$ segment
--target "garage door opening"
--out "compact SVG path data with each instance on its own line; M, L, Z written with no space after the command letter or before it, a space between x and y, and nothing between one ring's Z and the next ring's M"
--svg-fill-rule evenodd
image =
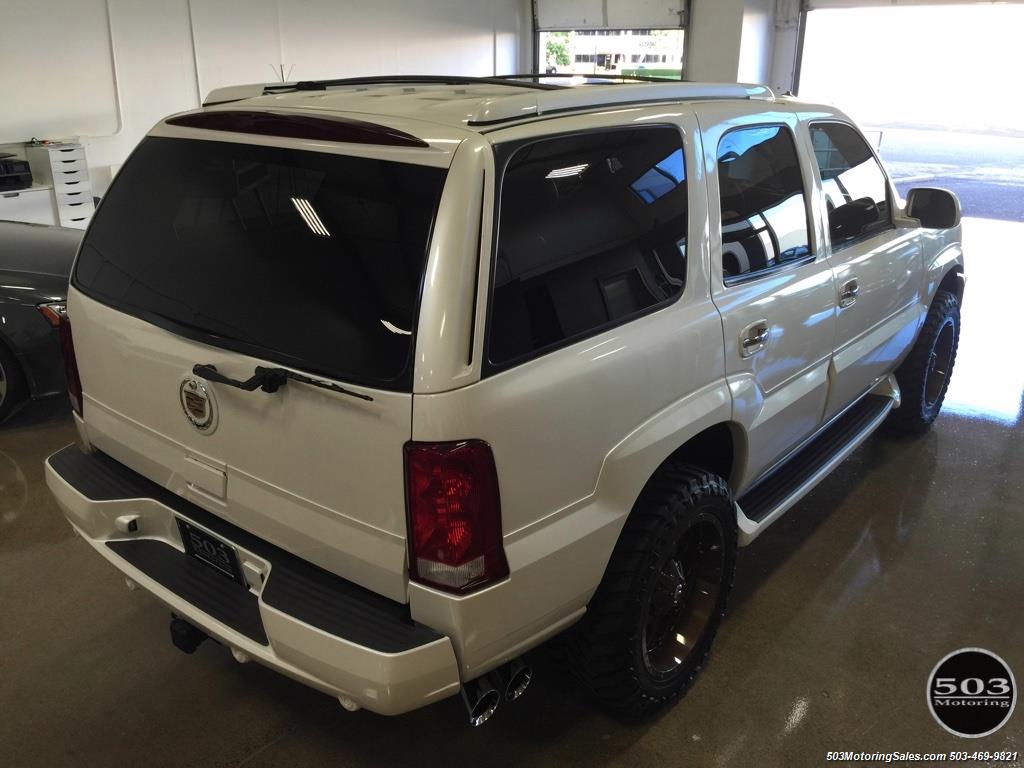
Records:
M543 31L539 33L538 58L538 71L548 73L600 76L622 75L681 79L683 75L684 29L586 29L577 30Z
M1016 288L1024 279L1019 244L1024 238L1024 103L1015 86L1020 69L1020 30L1024 29L1024 3L921 6L915 3L884 7L821 9L828 5L854 5L846 0L812 0L806 21L799 90L801 99L837 104L879 141L879 153L892 175L901 196L915 186L944 187L955 191L961 200L968 285L964 306L960 352L945 409L1013 424L1024 411L1024 365L1019 356L1007 356L1000 342L1005 337L1004 312L1019 301Z
M881 131L880 153L905 194L906 185L919 181L948 186L960 195L965 214L1024 222L1024 104L1013 86L1020 69L1020 30L1024 28L1024 4L909 6L812 10L807 17L799 90L801 98L838 104L866 129Z

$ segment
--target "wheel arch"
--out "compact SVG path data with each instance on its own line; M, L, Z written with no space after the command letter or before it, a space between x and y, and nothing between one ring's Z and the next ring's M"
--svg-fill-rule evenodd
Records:
M25 394L32 398L33 394L33 380L27 367L24 360L17 353L14 347L4 333L0 332L0 353L6 353L9 360L13 362L14 370L10 371L5 369L5 374L9 379L13 376L20 377L23 386L28 390ZM5 361L0 358L0 366ZM0 406L4 401L0 400Z
M732 399L727 384L723 381L691 396L656 416L621 443L607 458L597 487L602 508L613 510L615 524L607 526L601 553L600 572L603 576L626 523L646 489L653 484L667 465L677 462L685 462L720 476L728 483L742 475L746 468L747 438L743 427L732 419Z
M32 325L25 322L27 318L42 321L34 305L5 304L0 301L0 308L7 319L6 327L0 326L0 344L15 362L17 370L26 389L26 394L31 400L49 393L42 388L38 361L33 353L34 345L38 344L39 339L52 330L44 321L39 323L40 327L26 332L25 328L32 328ZM62 368L59 374L63 377Z
M930 306L938 290L948 290L956 295L958 299L962 304L965 283L964 262L962 244L958 240L948 244L926 261L925 282L923 289L925 293L923 298L925 307Z
M741 425L731 420L714 423L686 440L667 457L661 463L648 480L648 484L666 464L679 462L702 468L722 478L732 487L734 482L742 473L745 466L746 446L746 435Z
M953 293L957 298L958 302L962 304L965 285L964 270L961 263L955 263L949 267L939 282L937 289Z
M683 458L729 479L744 469L746 442L741 426L732 421L732 395L726 382L722 380L709 384L654 414L630 433L607 454L600 471L595 495L602 505L612 507L624 521L645 488L663 465L667 462Z

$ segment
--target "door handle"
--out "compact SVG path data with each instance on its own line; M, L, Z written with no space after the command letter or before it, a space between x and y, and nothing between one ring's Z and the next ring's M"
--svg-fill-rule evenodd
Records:
M841 285L839 296L839 307L844 308L852 306L856 301L859 291L859 286L857 278L851 278Z
M740 349L741 357L746 358L751 356L759 352L765 348L770 337L770 328L766 320L759 320L743 330L740 335Z

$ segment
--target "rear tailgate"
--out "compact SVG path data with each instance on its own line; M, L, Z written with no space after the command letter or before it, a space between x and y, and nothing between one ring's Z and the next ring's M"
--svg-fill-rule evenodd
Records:
M84 393L83 416L88 437L98 449L227 520L295 554L394 600L406 600L403 445L411 436L413 335L430 231L446 174L435 153L375 148L361 157L190 137L147 137L119 174L86 236L74 273L68 306ZM195 373L196 365L213 365L219 375L244 382L259 366L300 373L315 383L289 380L275 392L243 390Z

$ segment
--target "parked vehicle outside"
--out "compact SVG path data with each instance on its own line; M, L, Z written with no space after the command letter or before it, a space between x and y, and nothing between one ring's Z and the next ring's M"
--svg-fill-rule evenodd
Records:
M704 664L726 608L739 546L748 545L881 425L918 434L937 418L955 360L964 283L958 201L943 189L914 189L902 204L869 144L842 111L779 97L761 86L678 83L600 84L572 88L533 79L390 77L221 89L201 109L161 120L123 166L88 231L72 275L66 319L71 397L81 442L47 459L47 482L75 530L104 558L170 608L172 640L187 653L211 635L242 661L253 659L334 696L345 706L396 715L461 692L474 725L523 692L532 673L521 655L558 634L580 683L605 707L631 717L651 712L683 692Z
M59 320L64 311L71 266L83 233L71 229L18 222L0 221L0 364L0 424L27 401L67 392L58 336Z

